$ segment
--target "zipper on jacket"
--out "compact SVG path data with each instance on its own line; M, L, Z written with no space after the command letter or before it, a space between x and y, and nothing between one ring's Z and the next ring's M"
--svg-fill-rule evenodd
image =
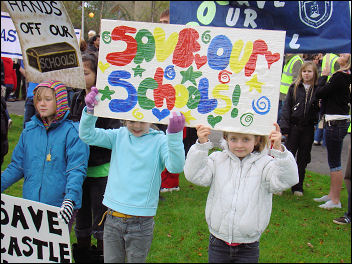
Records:
M233 239L232 234L233 236L233 231L232 224L233 224L236 213L236 206L238 198L238 194L239 194L238 190L240 189L240 185L242 176L242 172L243 164L241 159L240 162L240 169L238 185L237 190L235 193L236 193L235 204L234 209L234 213L233 218L230 225L230 240L229 242L230 244L233 243Z
M308 98L310 93L311 87L310 87L306 93L305 97L305 101L304 114L304 118L306 113L306 109Z
M300 104L300 102L299 102L294 106L293 110L296 111L296 110Z

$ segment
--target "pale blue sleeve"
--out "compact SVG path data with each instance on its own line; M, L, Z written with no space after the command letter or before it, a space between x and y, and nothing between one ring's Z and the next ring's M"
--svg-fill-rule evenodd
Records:
M91 115L86 112L86 107L82 110L82 114L79 126L79 136L83 142L89 145L92 145L109 149L113 149L112 148L116 141L116 137L118 133L118 129L107 129L95 128L95 124L98 118L98 117Z

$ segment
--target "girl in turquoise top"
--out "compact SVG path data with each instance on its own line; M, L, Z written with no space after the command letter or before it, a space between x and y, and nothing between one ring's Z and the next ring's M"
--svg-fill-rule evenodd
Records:
M104 196L103 203L108 209L104 229L104 262L125 262L126 257L128 262L145 262L153 238L154 218L158 204L161 181L160 175L165 167L172 173L181 173L183 169L185 158L183 142L183 130L185 119L183 115L178 116L174 113L170 120L166 136L163 132L152 129L150 123L126 121L126 127L107 130L94 127L97 117L92 115L96 102L95 97L99 91L94 87L85 99L87 107L83 110L79 130L80 138L88 144L111 149L111 159L107 185Z

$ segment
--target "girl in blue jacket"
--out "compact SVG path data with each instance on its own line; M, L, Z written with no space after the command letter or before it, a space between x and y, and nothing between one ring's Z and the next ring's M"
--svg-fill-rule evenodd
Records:
M65 85L58 81L49 81L38 84L34 91L34 104L38 114L32 117L21 134L19 141L14 150L12 155L12 159L6 170L1 175L1 192L24 177L23 190L23 198L43 203L54 206L61 207L59 215L69 226L71 231L73 210L81 208L82 189L82 185L85 178L88 163L89 151L88 145L82 142L78 135L78 125L67 119L69 114L69 109L67 101L67 91Z
M108 207L107 216L104 227L104 262L124 263L126 257L128 262L145 262L152 242L154 225L154 216L157 210L161 180L160 174L165 168L172 173L181 173L183 169L185 158L183 142L183 130L185 119L183 115L178 116L174 113L170 120L166 135L162 132L151 129L151 124L142 122L126 121L126 127L108 130L94 127L97 117L92 115L98 91L94 86L85 98L86 106L82 113L79 129L79 137L88 144L111 149L111 158L107 184L104 195L103 204Z

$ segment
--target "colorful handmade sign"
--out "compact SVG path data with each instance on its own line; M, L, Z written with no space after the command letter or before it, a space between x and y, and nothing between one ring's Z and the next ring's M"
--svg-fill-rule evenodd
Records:
M204 27L109 20L102 19L101 24L101 39L99 55L97 82L99 103L95 109L95 115L121 119L167 124L172 111L180 111L186 116L186 126L194 127L199 124L207 125L216 130L233 131L267 135L273 128L273 124L277 119L279 93L285 37L285 31L234 29L214 27Z

